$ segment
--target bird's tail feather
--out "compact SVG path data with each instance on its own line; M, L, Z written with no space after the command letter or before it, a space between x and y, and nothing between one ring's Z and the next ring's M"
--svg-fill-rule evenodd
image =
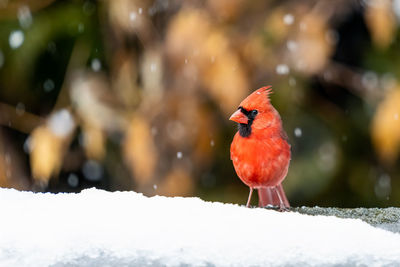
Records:
M258 188L259 204L260 207L264 207L268 205L271 205L281 207L281 200L284 206L285 207L289 209L290 205L285 193L281 184L280 184L275 187L268 187Z

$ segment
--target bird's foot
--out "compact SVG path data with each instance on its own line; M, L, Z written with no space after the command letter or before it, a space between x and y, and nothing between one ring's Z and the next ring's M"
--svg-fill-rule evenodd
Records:
M282 203L279 205L279 207L278 211L282 212L286 212L290 211L290 207L288 207Z
M274 205L269 204L267 205L263 207L261 207L265 209L272 210L282 212L288 212L290 211L290 207L283 205L278 205L280 206Z
M280 212L288 212L291 210L289 208L285 207L281 207L277 210Z

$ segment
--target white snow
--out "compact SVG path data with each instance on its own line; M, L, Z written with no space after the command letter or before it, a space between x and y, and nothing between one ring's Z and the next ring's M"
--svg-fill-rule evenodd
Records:
M48 78L48 79L45 80L43 84L43 87L45 92L49 92L53 90L55 86L54 82L53 80Z
M78 26L78 31L79 33L83 33L85 28L85 27L83 23L79 23Z
M361 82L364 87L368 90L373 90L377 88L379 84L379 79L378 74L372 71L367 71L362 75Z
M23 103L19 102L18 102L16 106L16 113L18 116L22 116L25 112L25 105Z
M283 20L286 25L290 25L293 24L294 20L294 16L291 14L285 14L283 18Z
M94 189L85 190L78 194L60 194L21 192L11 189L0 189L0 266L177 266L313 266L330 265L345 266L349 265L366 266L395 266L400 264L400 235L373 227L359 220L341 219L334 217L301 215L293 212L280 213L275 211L256 208L251 209L231 204L205 202L197 198L170 198L157 196L149 198L134 192L110 192Z
M286 44L286 48L287 47L289 51L293 52L297 50L298 46L297 42L296 42L292 40L288 40Z
M210 146L213 147L214 147L215 143L216 142L212 139L210 142Z
M65 109L61 109L52 114L49 119L48 122L49 127L53 133L57 136L61 137L65 137L69 135L74 128L75 124L75 122L72 115L69 110Z
M135 21L137 17L137 13L133 11L134 12L131 12L129 16L130 16L130 20L133 21Z
M96 72L100 71L101 67L101 63L99 59L96 58L92 60L91 65L92 70Z
M296 137L301 137L302 135L302 129L298 127L297 126L294 130L294 133Z
M69 175L67 179L68 184L72 187L77 187L79 184L79 179L77 175L73 173L69 174Z
M29 6L25 5L23 5L18 8L18 10L17 15L19 23L22 28L26 29L30 27L33 21L32 15L30 10Z
M276 66L276 73L280 75L284 75L289 73L289 67L285 64L280 64Z
M22 45L24 41L24 34L21 30L17 30L12 32L11 33L9 37L9 44L12 49L16 49Z
M82 171L86 179L90 181L100 181L102 177L103 173L103 171L102 167L97 161L93 160L89 160L85 162L83 166Z
M388 174L384 173L380 175L375 184L374 190L376 196L382 199L385 199L389 197L392 190L391 189L391 178Z

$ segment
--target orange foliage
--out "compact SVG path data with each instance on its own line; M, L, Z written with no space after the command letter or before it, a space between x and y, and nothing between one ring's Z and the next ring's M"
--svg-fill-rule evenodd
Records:
M148 184L152 181L157 161L157 152L151 132L151 128L147 121L138 115L134 115L128 127L123 145L123 150L125 161L128 166L131 170L135 181L140 185L144 185Z
M382 49L387 48L392 42L397 27L395 15L394 16L392 5L392 1L388 0L381 0L379 1L367 1L367 6L365 15L365 19L372 36L372 39L376 46Z
M380 158L384 163L393 164L398 156L400 145L400 87L398 86L387 93L383 101L378 106L372 122L371 129L372 140L376 150Z

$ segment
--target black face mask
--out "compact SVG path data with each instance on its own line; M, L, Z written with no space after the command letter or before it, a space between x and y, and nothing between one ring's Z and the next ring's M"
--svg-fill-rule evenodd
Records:
M240 123L238 124L238 128L240 136L245 137L246 137L250 136L251 132L252 131L251 126L254 120L258 113L258 111L256 110L251 110L249 111L243 108L244 107L239 107L240 111L248 118L248 123L246 124Z

